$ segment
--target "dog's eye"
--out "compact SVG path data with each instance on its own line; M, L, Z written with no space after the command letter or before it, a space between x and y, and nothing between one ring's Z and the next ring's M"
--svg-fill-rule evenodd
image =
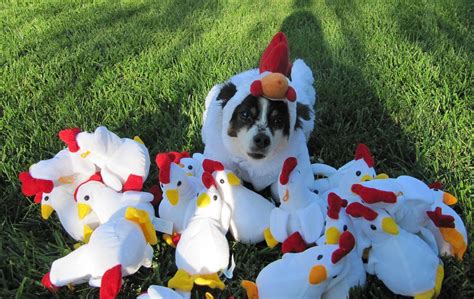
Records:
M250 113L247 111L243 111L239 113L239 116L241 120L245 121L249 121L251 117Z
M279 117L277 117L272 120L272 121L275 126L281 126L283 123L283 119Z

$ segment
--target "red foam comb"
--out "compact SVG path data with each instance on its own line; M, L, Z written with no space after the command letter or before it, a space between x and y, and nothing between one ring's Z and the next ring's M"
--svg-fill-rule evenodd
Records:
M372 204L380 202L389 203L397 203L397 197L395 193L387 191L380 190L373 188L366 187L360 184L354 184L351 188L352 192L360 196L365 203Z
M259 69L260 73L267 71L280 73L287 76L291 67L289 61L289 53L288 42L285 35L282 32L278 32L273 38L262 55L260 62Z
M204 186L208 189L212 186L216 187L217 189L217 185L211 173L205 171L202 175L202 181Z
M205 159L202 164L204 171L211 173L211 174L215 171L223 171L224 169L224 165L221 163L217 161L208 159Z
M282 185L286 185L287 184L289 180L289 176L293 170L294 170L297 165L297 159L294 157L290 157L285 160L281 171L280 178L280 182Z
M70 152L77 152L80 148L76 139L77 135L82 131L78 128L69 128L71 129L67 129L61 130L58 134L59 138L67 145Z
M26 196L31 196L35 195L34 202L36 203L40 203L42 198L42 193L49 193L54 189L54 184L52 180L37 179L32 177L29 172L21 172L19 175L19 179L22 184L22 193Z
M340 197L336 194L332 192L328 194L328 208L327 215L331 218L336 220L339 219L339 213L342 207L346 207L347 205L347 200L345 200Z
M185 158L190 157L189 153L185 151L183 152L172 152L168 153L168 154L174 163L178 164L180 163L182 158Z
M373 167L374 165L374 160L372 155L369 149L365 144L359 143L357 146L355 154L355 160L363 159L369 167Z
M332 263L336 263L342 259L345 256L353 249L355 245L355 241L354 236L348 231L346 231L341 234L339 241L339 248L335 250L332 254L331 259Z
M174 159L174 155L170 153L161 153L156 156L155 161L159 170L159 181L164 184L166 184L170 183L170 171L171 163Z
M378 215L378 213L373 210L372 209L357 202L356 202L349 204L346 209L346 213L351 216L355 218L359 218L362 217L368 221L372 221L376 219Z
M430 189L437 189L442 190L444 187L442 183L438 181L437 181L435 182L434 182L428 185Z
M426 212L428 216L437 227L452 228L456 227L454 222L455 220L453 216L449 215L444 215L442 214L442 210L440 207L436 207L435 211L428 211Z

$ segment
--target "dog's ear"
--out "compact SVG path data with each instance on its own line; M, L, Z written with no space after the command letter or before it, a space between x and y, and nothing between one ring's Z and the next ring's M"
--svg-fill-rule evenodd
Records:
M223 108L227 103L235 94L237 92L236 87L233 83L229 82L223 86L218 95L217 98L218 101L222 101L221 104Z

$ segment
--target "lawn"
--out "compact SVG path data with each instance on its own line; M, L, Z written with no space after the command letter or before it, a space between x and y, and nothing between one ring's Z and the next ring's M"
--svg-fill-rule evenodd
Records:
M376 169L394 176L409 174L429 182L442 181L448 191L459 199L456 209L462 216L473 239L473 90L473 44L472 23L473 7L471 1L335 1L136 1L62 1L3 1L0 5L0 109L1 161L0 298L27 298L52 296L38 283L53 261L71 251L73 241L63 233L54 216L46 222L41 219L38 206L21 194L18 173L37 161L50 157L62 147L56 133L63 128L77 126L89 131L102 124L124 137L140 135L154 157L157 152L176 150L201 151L200 128L205 96L213 85L224 81L234 74L257 66L259 57L273 34L280 30L288 36L292 58L302 57L313 69L318 93L316 126L309 144L312 156L338 167L352 158L356 142L369 144L376 158ZM234 278L222 294L222 298L244 296L239 284L241 279L254 279L261 268L279 256L277 250L266 249L264 245L248 246L232 243L238 263ZM162 243L156 246L154 268L141 270L125 280L122 295L132 297L152 284L165 284L175 271L173 251ZM472 243L463 262L444 258L446 275L441 298L474 298L474 254ZM379 282L370 277L367 288L355 292L355 298L391 298L395 297ZM56 297L97 296L97 290L79 286L73 291L64 287ZM155 182L157 171L153 164L147 186Z

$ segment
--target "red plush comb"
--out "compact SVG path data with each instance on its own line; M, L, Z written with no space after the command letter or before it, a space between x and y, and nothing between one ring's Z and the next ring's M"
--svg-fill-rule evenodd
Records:
M178 164L180 163L182 158L185 158L190 157L189 153L185 151L186 152L171 152L167 154L169 155L171 160L175 163Z
M428 216L433 222L437 227L452 228L456 227L454 222L455 220L453 216L449 215L444 215L442 214L442 210L440 207L436 207L435 211L428 211L426 212Z
M287 76L291 67L289 61L289 53L288 42L285 35L281 32L278 32L273 38L262 55L259 68L260 73L267 71L280 73Z
M355 160L363 159L369 167L373 167L374 165L374 160L371 153L369 149L365 144L359 143L357 146L355 154Z
M92 181L103 182L102 177L100 173L101 172L97 172L94 174L85 181L79 184L76 188L74 192L74 199L77 203L77 194L80 187L85 184Z
M216 187L217 189L217 185L211 173L205 171L202 175L202 181L204 186L208 189L212 186Z
M286 159L283 165L280 176L280 182L282 185L286 185L287 184L289 180L289 176L293 170L294 170L297 165L297 159L294 157L290 157Z
M58 134L59 138L67 145L70 152L77 152L80 148L76 139L77 135L82 131L78 128L69 128L71 129L67 129L61 130Z
M331 218L336 220L339 219L339 213L342 207L346 207L347 205L347 200L345 200L340 197L336 194L332 192L328 194L328 208L327 215Z
M362 217L368 221L372 221L376 219L378 215L378 213L373 210L372 209L357 202L356 202L349 204L346 209L346 213L355 218L359 218Z
M211 173L211 174L215 171L223 171L224 169L224 165L221 163L217 161L208 159L205 159L202 164L204 171Z
M437 181L435 182L434 182L428 185L430 189L437 189L442 190L444 187L442 183L438 181Z
M331 260L333 264L337 263L339 261L345 256L353 249L355 245L355 241L354 236L348 231L346 231L341 234L339 241L339 248L337 249L332 253Z
M160 171L159 172L159 181L164 184L166 184L170 183L170 171L171 163L174 159L175 156L171 153L161 153L156 156L156 157L155 161Z
M42 193L49 193L54 189L54 184L52 180L37 179L32 177L29 172L21 172L19 175L19 179L22 184L22 193L26 196L31 196L35 195L34 202L36 203L40 203L42 199Z
M380 202L389 203L397 203L397 197L395 193L387 191L380 190L373 188L366 187L359 184L354 184L351 188L352 192L360 196L364 202L369 203L367 204L372 204Z

